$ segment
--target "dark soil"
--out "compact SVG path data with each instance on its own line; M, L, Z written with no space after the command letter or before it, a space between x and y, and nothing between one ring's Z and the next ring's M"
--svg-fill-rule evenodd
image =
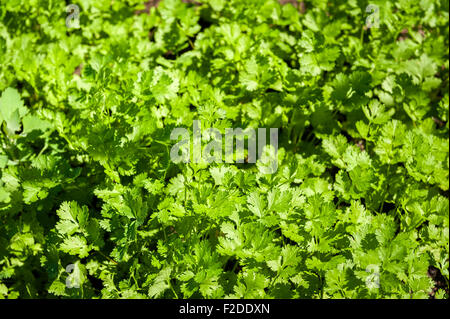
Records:
M440 289L446 290L445 291L448 296L449 292L449 288L446 283L446 281L444 277L441 273L439 269L433 266L429 266L427 275L435 282L435 286L429 294L430 298L430 299L434 299L435 297L436 292Z
M81 76L81 72L83 67L83 64L81 64L74 70L73 74L76 75Z
M159 3L162 0L149 0L144 3L145 5L145 9L141 10L134 11L136 15L142 14L144 13L149 14L151 8L153 7L157 7Z

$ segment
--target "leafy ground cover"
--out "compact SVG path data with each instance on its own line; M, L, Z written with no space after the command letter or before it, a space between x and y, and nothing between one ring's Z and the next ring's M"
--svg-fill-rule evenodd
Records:
M364 0L306 1L244 0L151 1L79 0L79 28L66 27L68 1L10 0L0 3L0 298L448 298L449 258L449 30L449 4L447 0L397 1ZM204 128L279 128L278 171L274 174L262 174L258 164L196 163L176 164L170 160L170 132L176 127L192 128L193 120L201 120Z

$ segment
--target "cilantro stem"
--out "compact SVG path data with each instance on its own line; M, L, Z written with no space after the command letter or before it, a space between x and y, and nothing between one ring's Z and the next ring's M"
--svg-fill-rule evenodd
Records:
M171 281L169 279L169 285L171 290L175 296L175 299L179 299L178 295L175 290L173 286Z
M238 265L238 261L237 259L232 269L233 274L234 273Z
M99 253L104 257L115 264L118 265L118 263L114 260L108 256L104 254L100 251L95 251Z
M26 284L26 288L28 293L31 299L33 297L29 288L29 286L30 285Z
M165 146L172 146L170 144L165 142L154 139L152 139L152 141Z
M195 46L194 45L187 34L177 20L177 25L186 37L187 39L189 44L193 50L195 50Z
M48 138L46 138L44 147L43 147L37 156L38 157L42 155L44 151L48 148Z

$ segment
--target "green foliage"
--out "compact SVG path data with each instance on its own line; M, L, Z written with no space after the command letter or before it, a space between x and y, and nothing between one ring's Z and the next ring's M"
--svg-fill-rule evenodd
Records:
M1 1L0 10L0 298L428 298L436 283L426 274L430 265L440 270L448 288L437 291L436 298L448 298L449 258L449 62L448 1L372 1L379 6L379 28L366 28L368 1L304 1L302 5L280 5L276 0L202 0L197 1L165 0L148 9L141 1L80 0L79 28L66 28L66 1ZM201 120L203 128L279 128L278 171L270 176L259 171L260 164L197 163L177 164L170 162L171 130L177 126L192 130L193 120Z

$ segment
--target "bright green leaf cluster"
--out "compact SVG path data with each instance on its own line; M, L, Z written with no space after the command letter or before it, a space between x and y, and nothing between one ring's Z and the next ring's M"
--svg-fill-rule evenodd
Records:
M196 1L80 0L79 28L67 29L66 1L2 1L0 9L0 298L430 298L448 298L449 262L449 2L444 0L412 1L354 1L200 0ZM193 120L200 120L203 129L216 128L224 134L225 128L279 128L278 170L270 175L261 172L262 163L178 163L170 161L171 131L179 126L192 131ZM379 28L366 26L368 3L379 7ZM442 276L436 278L429 269L437 269Z

